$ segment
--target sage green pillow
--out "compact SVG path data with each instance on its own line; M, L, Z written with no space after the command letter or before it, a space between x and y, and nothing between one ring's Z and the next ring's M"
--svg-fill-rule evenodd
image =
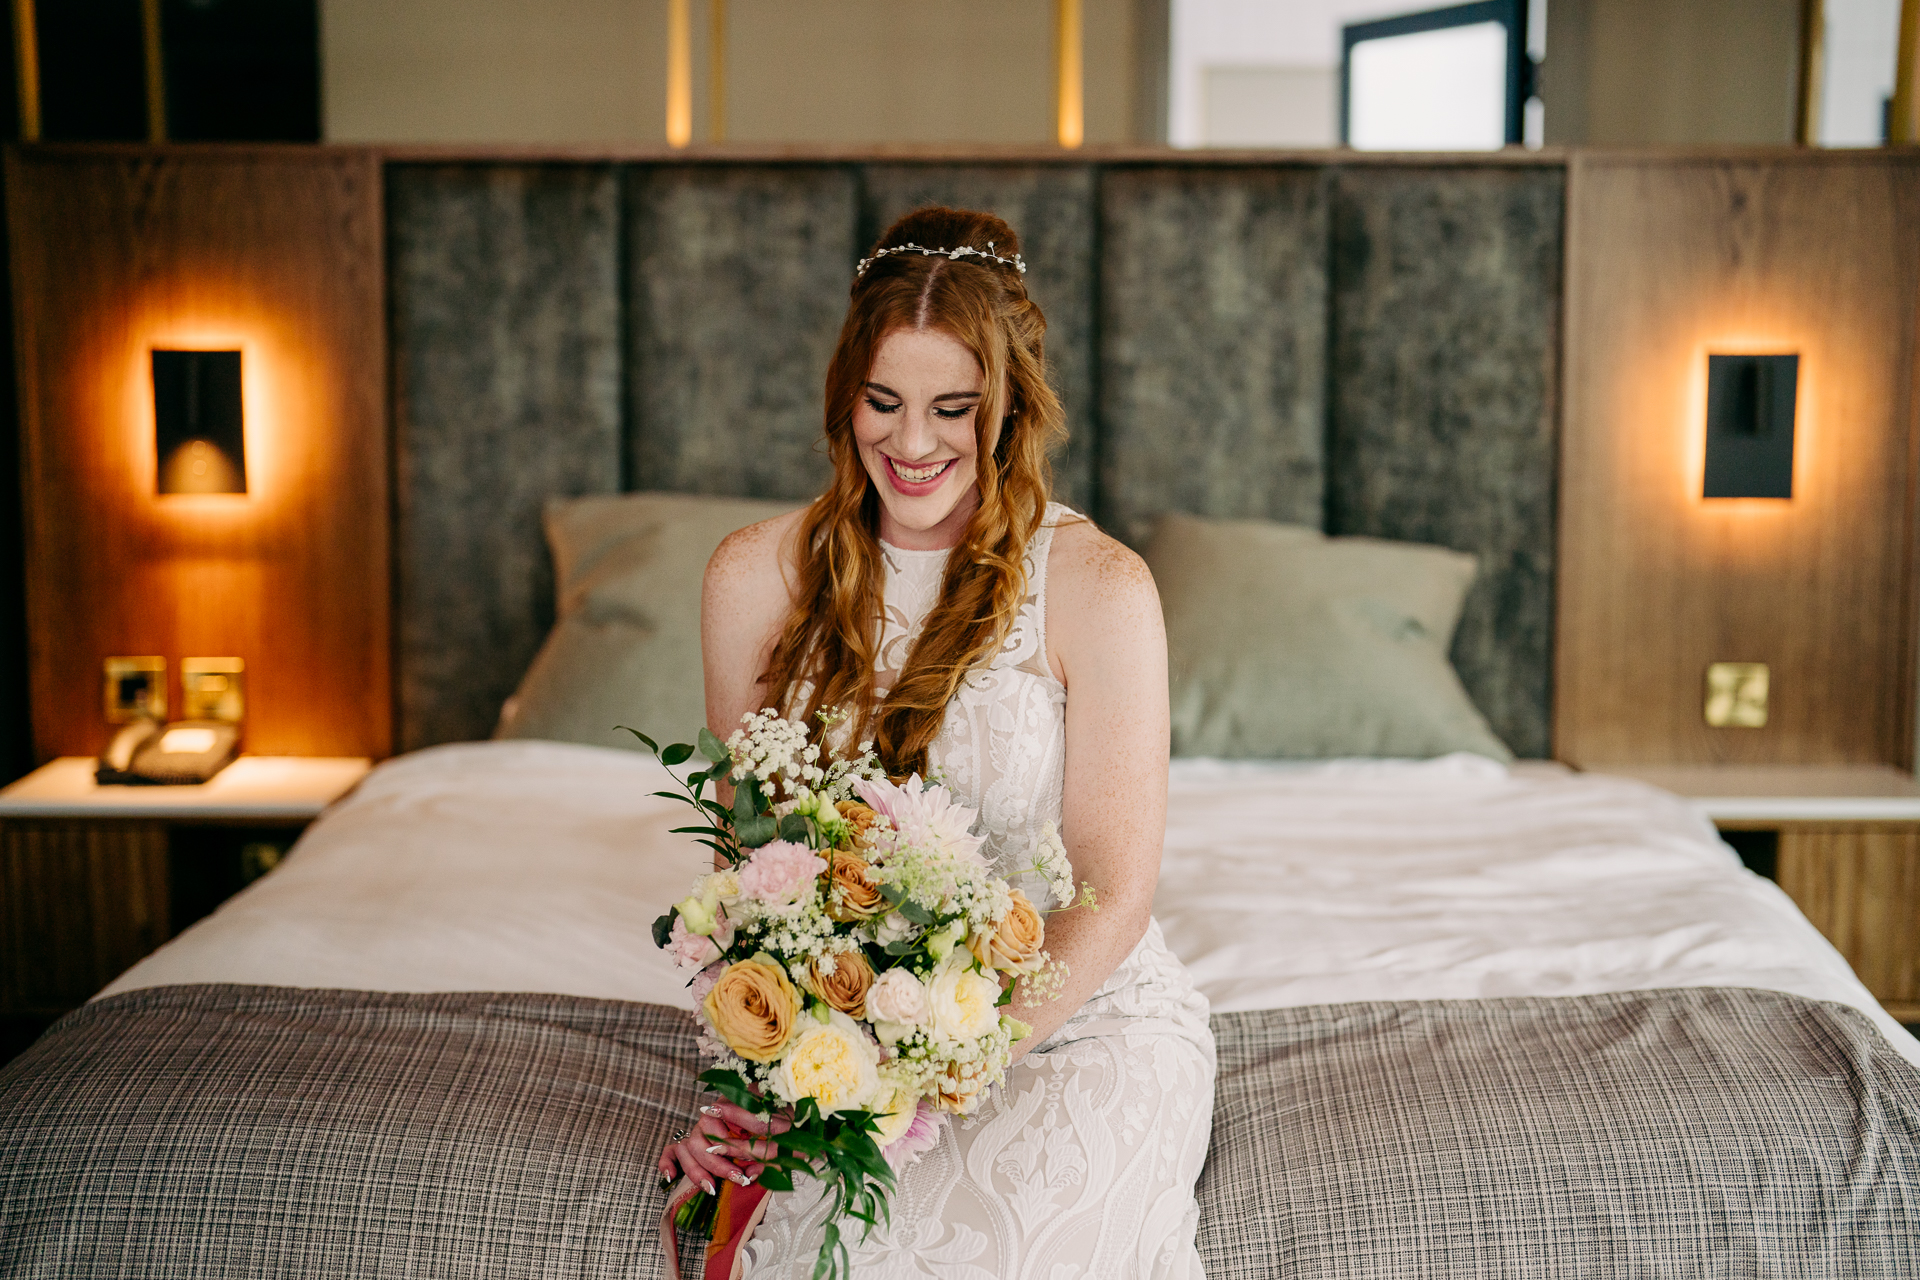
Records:
M1513 757L1472 703L1447 659L1452 636L1477 567L1473 556L1434 546L1358 537L1327 537L1315 529L1254 520L1213 520L1169 514L1161 518L1145 556L1159 589L1168 631L1173 755L1249 758L1430 757L1462 750L1504 761Z
M699 617L704 567L721 541L738 528L796 509L796 503L664 493L636 493L549 501L543 517L557 576L557 621L514 694L503 706L495 738L534 738L639 749L638 741L613 727L628 724L661 741L692 741L705 720Z

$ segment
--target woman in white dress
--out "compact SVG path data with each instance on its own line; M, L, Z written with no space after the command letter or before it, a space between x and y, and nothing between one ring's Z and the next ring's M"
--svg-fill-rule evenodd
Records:
M1061 406L1044 379L1043 316L1027 296L1015 232L991 214L924 208L891 226L856 275L849 312L826 381L826 440L836 471L828 491L805 510L739 531L722 544L707 569L702 625L708 722L723 735L743 714L771 704L809 719L824 706L853 711L847 741L872 741L890 772L933 772L979 813L987 853L1003 876L1029 866L1043 826L1056 822L1079 879L1094 886L1099 908L1055 912L1047 923L1047 948L1070 969L1058 993L1036 1005L1016 995L1017 1015L1032 1025L1001 1088L902 1173L888 1226L863 1240L857 1222L849 1231L855 1276L1055 1280L1199 1277L1193 1187L1208 1147L1215 1057L1206 1008L1150 916L1164 835L1169 740L1165 641L1156 588L1139 557L1048 497L1048 451L1065 436ZM749 1277L807 1277L818 1253L828 1201L805 1179L773 1199L745 1255ZM759 1172L744 1113L721 1103L705 1109L696 1130L661 1154L663 1174L747 1182Z

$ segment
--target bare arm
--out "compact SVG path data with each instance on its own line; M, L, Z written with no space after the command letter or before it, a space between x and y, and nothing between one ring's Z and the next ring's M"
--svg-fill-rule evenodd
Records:
M1062 832L1077 878L1094 885L1099 911L1074 908L1048 917L1046 947L1055 959L1065 961L1071 971L1059 994L1037 1007L1016 1000L1016 1014L1034 1027L1034 1035L1016 1046L1016 1055L1044 1041L1102 985L1147 930L1164 842L1168 767L1169 722L1164 624L1153 578L1140 558L1087 523L1060 528L1049 557L1047 622L1050 657L1068 690Z

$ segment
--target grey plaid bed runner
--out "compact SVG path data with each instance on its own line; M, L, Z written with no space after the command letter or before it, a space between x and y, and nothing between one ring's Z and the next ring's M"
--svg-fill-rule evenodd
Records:
M1920 1277L1920 1076L1857 1010L1778 993L1741 989L1678 989L1585 997L1355 1004L1214 1016L1220 1056L1212 1144L1200 1184L1200 1250L1208 1277Z
M1215 1017L1221 1063L1212 1150L1201 1183L1200 1251L1212 1280L1290 1276L1920 1276L1920 1079L1854 1011L1753 990L1688 990L1595 997L1330 1006ZM78 1010L0 1074L0 1276L209 1276L659 1276L654 1156L694 1107L690 1020L660 1006L532 995L409 995L198 985L132 992Z

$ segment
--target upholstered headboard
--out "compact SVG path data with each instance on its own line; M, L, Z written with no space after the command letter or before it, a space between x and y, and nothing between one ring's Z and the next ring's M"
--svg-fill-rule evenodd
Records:
M818 443L822 381L856 258L890 218L929 201L993 209L1021 230L1032 292L1049 315L1049 354L1074 435L1058 465L1059 495L1138 547L1160 511L1264 517L1469 550L1482 564L1453 648L1457 670L1493 726L1523 756L1549 751L1555 519L1555 411L1565 175L1562 163L1501 157L1469 162L1248 162L1201 157L1128 161L692 161L685 163L390 163L386 179L396 445L398 750L485 735L550 625L552 581L538 521L547 497L648 488L798 499L818 492L827 471Z

